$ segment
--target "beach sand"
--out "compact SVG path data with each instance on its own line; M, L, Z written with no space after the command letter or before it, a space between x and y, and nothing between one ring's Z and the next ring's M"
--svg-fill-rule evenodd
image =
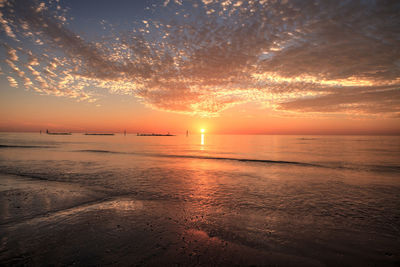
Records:
M264 265L275 264L285 266L320 266L319 262L311 259L262 250L224 240L196 228L201 219L190 217L175 202L137 200L128 195L111 197L100 191L89 190L78 185L49 181L44 181L11 175L0 175L0 197L1 211L0 230L1 234L0 255L0 263L7 265L101 265L105 264L128 265L190 265Z
M93 187L87 188L77 184L40 180L11 175L0 175L0 202L1 210L0 231L1 235L0 246L0 262L4 265L127 265L141 266L231 266L238 265L247 266L251 265L266 266L306 266L345 265L353 265L366 264L365 260L358 262L352 253L348 255L327 251L316 258L304 257L299 253L274 248L273 241L270 247L257 247L257 242L236 237L220 238L225 235L203 226L206 218L198 216L183 208L179 201L153 200L141 200L132 195L113 196L100 188ZM375 263L383 262L387 265L397 264L393 255L389 254L376 259ZM320 253L317 249L316 255Z

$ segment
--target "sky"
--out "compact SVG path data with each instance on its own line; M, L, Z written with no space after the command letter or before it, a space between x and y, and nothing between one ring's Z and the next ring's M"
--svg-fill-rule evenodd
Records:
M37 131L47 129L59 131L148 132L172 133L199 132L202 127L209 133L224 134L400 134L400 1L356 1L194 0L130 1L78 0L58 1L0 0L0 131Z

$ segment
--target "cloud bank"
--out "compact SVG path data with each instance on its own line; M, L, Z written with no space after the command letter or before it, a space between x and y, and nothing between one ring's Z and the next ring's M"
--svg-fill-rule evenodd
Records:
M1 1L0 6L1 42L5 57L2 69L12 87L22 87L42 93L70 97L83 101L95 102L104 88L110 93L131 95L140 99L144 104L157 109L206 116L215 116L225 109L241 103L256 102L280 111L384 115L398 117L400 113L400 1L261 1L204 0L200 1L161 1L152 5L154 17L140 21L133 21L130 31L116 29L112 35L99 36L96 40L87 40L70 29L68 22L67 9L55 1L46 2L24 1Z

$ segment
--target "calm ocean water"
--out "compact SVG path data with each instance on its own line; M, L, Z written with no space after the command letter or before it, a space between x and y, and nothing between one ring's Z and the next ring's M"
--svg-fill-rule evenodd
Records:
M38 246L50 254L52 245L48 249L44 242L59 242L58 236L48 237L48 230L81 225L83 218L93 218L93 212L107 221L112 220L104 214L122 220L118 224L130 229L140 229L141 225L127 226L140 217L153 221L153 227L143 238L143 246L160 256L152 246L157 238L159 246L169 252L178 233L188 240L188 233L203 233L210 240L217 240L241 247L241 251L248 249L297 257L294 262L305 258L324 265L361 265L368 264L398 265L400 257L400 138L395 136L271 136L224 135L149 137L132 135L90 136L75 134L68 136L56 136L34 133L0 133L0 183L0 230L6 238L1 239L0 260L4 263L22 263L15 258L24 253L34 258ZM133 251L131 241L102 238L103 242ZM28 245L18 240L31 238L33 230L36 244ZM69 259L79 256L64 248ZM143 219L143 229L152 224ZM96 263L91 257L82 263ZM214 264L226 264L219 257ZM94 242L101 237L87 237ZM139 234L126 231L126 236ZM191 257L197 253L192 247Z

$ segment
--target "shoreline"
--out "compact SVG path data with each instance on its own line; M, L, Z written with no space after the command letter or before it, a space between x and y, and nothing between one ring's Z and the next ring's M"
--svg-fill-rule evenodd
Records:
M383 254L378 258L374 255L368 257L354 247L346 247L342 241L315 243L309 243L306 233L298 233L295 239L286 239L287 245L278 240L289 237L281 236L273 231L262 236L255 236L249 232L236 236L235 230L210 224L208 217L198 216L185 207L185 203L178 200L163 200L139 199L133 194L118 195L112 192L103 191L96 187L66 182L42 180L14 175L0 174L0 201L3 211L0 226L2 236L0 255L0 263L7 265L58 264L101 265L108 264L117 265L176 266L174 265L225 266L239 265L244 266L254 265L295 266L319 266L344 264L353 266L369 262L372 258L376 264L387 266L396 265L396 256ZM303 246L297 253L295 248L302 244ZM4 218L4 214L9 214L10 218ZM30 212L30 214L23 216L23 212ZM270 240L265 244L260 240ZM309 253L301 254L302 249ZM7 213L3 210L8 205ZM338 257L338 250L343 254Z
M0 251L0 263L8 265L32 264L38 262L49 264L70 264L70 263L95 265L100 264L144 264L149 266L182 264L187 265L214 265L227 266L233 264L275 264L287 266L321 266L318 261L293 255L261 250L211 236L205 231L191 227L166 211L165 205L169 206L171 203L155 200L139 200L125 196L91 196L94 192L73 184L55 181L44 181L21 176L0 174L0 194L4 210L5 193L13 203L9 203L8 214L14 214L13 218L1 218L0 230L3 234L2 245L5 250ZM48 203L53 203L44 210L35 208L35 203L31 201L41 196ZM122 246L126 251L122 254L116 251L113 256L114 248ZM21 212L34 209L33 214L21 216ZM90 258L77 253L77 249L95 257ZM120 240L122 235L133 238ZM45 245L54 243L61 246ZM179 211L177 206L173 213ZM127 248L130 252L125 255Z

